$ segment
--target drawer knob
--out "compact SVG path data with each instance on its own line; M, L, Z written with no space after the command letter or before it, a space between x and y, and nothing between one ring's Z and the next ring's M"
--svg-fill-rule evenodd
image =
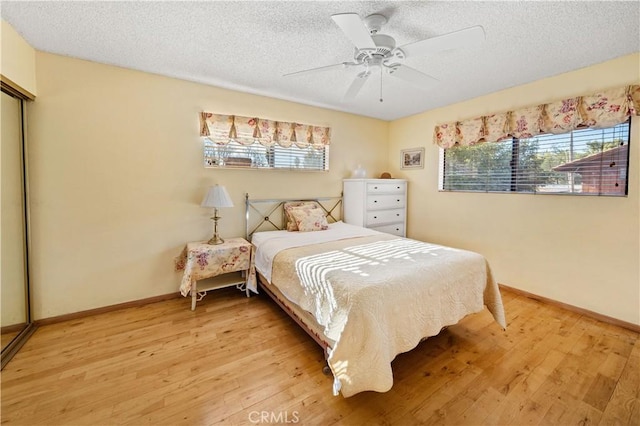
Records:
M375 185L374 189L378 189L377 185L376 187Z
M400 199L397 199L397 202L400 202Z
M377 200L374 200L374 203L377 203Z
M374 216L374 219L377 219L377 216Z

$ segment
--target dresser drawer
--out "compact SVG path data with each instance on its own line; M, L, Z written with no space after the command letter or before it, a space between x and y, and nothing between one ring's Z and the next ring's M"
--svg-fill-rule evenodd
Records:
M405 214L405 209L392 209L394 210L389 210L373 211L367 212L366 219L366 224L369 228L372 225L379 225L389 223L400 222L404 222Z
M386 193L386 194L390 193L397 194L404 194L406 189L406 182L388 183L367 183L367 192L370 194Z
M408 182L404 179L345 179L343 183L343 219L346 223L369 228L404 237L406 230L406 213Z
M405 233L404 228L404 224L402 223L398 223L400 224L395 224L380 226L370 227L370 229L374 229L374 230L395 235L402 237L404 237Z
M403 193L398 195L371 195L367 198L366 202L366 206L367 210L378 209L390 209L405 208L405 197Z

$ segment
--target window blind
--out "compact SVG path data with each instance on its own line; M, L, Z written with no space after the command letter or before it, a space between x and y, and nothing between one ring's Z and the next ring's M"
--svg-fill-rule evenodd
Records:
M277 121L255 117L217 114L206 112L200 112L200 133L204 146L204 167L223 167L290 170L315 170L326 171L329 167L330 128L301 123Z
M512 138L501 141L465 146L455 146L444 150L442 190L449 191L514 192L523 193L593 195L626 196L628 191L628 169L630 130L630 120L624 123L604 129L581 129L562 134L543 134L528 138Z
M263 169L298 170L309 170L324 171L329 169L329 145L318 148L310 146L300 148L294 145L285 148L278 145L265 146L256 141L250 144L241 144L236 141L228 142L224 145L215 143L215 134L213 139L209 137L204 137L204 167L246 168Z

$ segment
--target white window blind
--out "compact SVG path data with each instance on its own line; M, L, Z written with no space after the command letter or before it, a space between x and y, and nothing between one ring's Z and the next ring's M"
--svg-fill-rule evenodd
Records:
M513 138L498 142L490 142L467 146L456 146L446 149L444 153L442 190L449 191L511 192L525 193L627 196L630 121L604 129L581 129L562 134L544 134L529 138Z
M236 141L227 142L223 145L215 143L215 135L204 137L204 167L246 168L261 169L300 170L325 171L329 169L329 144L318 148L311 146L301 148L295 145L284 147L277 145L265 146L256 141L249 144L242 144Z
M203 139L204 149L204 167L212 167L291 170L311 170L326 171L329 167L329 146L331 142L330 128L316 125L293 122L277 121L256 117L200 112L200 135Z

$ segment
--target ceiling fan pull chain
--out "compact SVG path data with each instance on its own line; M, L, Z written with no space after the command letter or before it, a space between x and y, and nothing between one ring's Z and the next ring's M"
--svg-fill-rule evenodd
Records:
M379 101L382 103L383 102L382 87L383 75L383 71L381 67L380 72L380 97Z

